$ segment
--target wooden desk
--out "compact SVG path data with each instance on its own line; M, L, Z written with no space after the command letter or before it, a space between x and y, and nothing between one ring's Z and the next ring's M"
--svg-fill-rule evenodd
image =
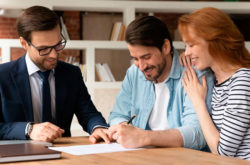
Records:
M183 148L148 148L150 149L131 151L100 154L85 155L76 156L64 153L62 153L62 159L46 160L34 161L24 162L8 163L9 165L13 164L18 165L45 165L43 164L50 165L81 165L98 164L102 165L104 164L113 165L128 164L132 164L141 165L139 164L148 165L158 165L162 164L177 165L250 165L250 161L227 157L216 155L209 153L194 150ZM90 144L87 137L74 137L70 138L61 138L55 141L54 146L68 146L77 145Z

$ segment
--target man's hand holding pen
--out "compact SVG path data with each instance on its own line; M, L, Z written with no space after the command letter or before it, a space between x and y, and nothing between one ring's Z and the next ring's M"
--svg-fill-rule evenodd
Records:
M145 130L143 130L134 126L131 124L136 115L134 115L126 122L124 122L117 125L111 126L109 129L109 137L126 148L136 148L141 147L144 143L145 138L143 138L144 136Z
M119 138L117 130L120 130L121 129L119 125L127 125L131 124L133 120L136 116L136 114L134 114L127 122L123 122L118 125L112 126L109 128L109 138L112 139L118 143L118 138Z

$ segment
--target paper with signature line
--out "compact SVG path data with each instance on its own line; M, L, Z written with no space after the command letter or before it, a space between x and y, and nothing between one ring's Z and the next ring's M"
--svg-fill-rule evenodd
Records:
M72 146L62 147L49 147L49 149L50 149L63 152L74 155L78 155L93 154L104 153L117 152L126 151L130 151L142 149L144 148L130 149L128 149L123 147L119 144L115 143L110 143L112 144L101 144L83 145Z

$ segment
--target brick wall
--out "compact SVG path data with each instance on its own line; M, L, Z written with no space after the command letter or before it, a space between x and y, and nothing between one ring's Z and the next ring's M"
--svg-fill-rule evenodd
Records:
M0 38L6 38L10 39L17 38L16 25L15 27L16 19L14 18L10 18L0 17ZM1 51L0 54L1 56Z
M65 24L71 40L79 40L81 39L80 34L80 12L70 11L65 11L62 16L63 16L64 22ZM67 56L72 56L76 57L77 61L79 61L80 51L78 50L64 50L61 55L60 58L61 60L65 60Z
M64 22L66 25L68 32L70 36L70 39L75 40L79 40L80 38L80 12L70 11L68 11L63 13ZM12 18L0 17L0 38L3 39L17 39L18 37L16 30L16 18ZM79 59L80 51L76 50L64 50L61 55L60 58L61 60L65 60L67 56L76 56L78 61ZM15 60L24 55L25 53L25 51L21 48L12 48L11 51L11 60ZM1 57L1 53L0 51L0 55Z
M0 38L17 38L16 25L15 27L16 21L16 19L14 18L10 18L0 17Z

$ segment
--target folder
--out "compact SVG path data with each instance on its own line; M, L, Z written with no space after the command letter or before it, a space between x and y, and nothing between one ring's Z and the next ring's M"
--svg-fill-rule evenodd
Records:
M1 149L1 145L14 144L15 144L30 143L42 145L48 147L54 146L53 145L53 143L49 142L40 141L34 140L0 140L0 151Z
M13 144L1 145L0 148L0 163L6 162L10 162L25 161L32 160L51 159L56 159L61 157L61 152L57 151L51 150L42 145L38 144L30 143L24 143L20 144Z

